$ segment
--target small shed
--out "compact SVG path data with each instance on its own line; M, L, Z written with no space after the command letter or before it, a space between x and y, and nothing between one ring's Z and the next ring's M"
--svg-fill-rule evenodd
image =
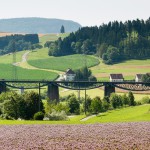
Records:
M74 81L76 75L74 71L72 69L68 68L65 73L64 76L65 81Z
M110 78L109 76L110 82L120 82L124 81L123 75L121 74L110 74Z
M136 74L135 78L135 82L142 82L142 76L145 74Z

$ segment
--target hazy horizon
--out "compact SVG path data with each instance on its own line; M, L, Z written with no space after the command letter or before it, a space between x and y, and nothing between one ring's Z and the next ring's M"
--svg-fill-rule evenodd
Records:
M14 1L7 0L3 1L1 0L0 19L22 18L32 17L47 18L57 19L70 20L77 22L83 26L93 26L97 25L98 26L102 24L103 23L107 23L110 21L115 21L115 20L124 22L128 20L139 19L147 20L150 16L150 11L149 7L150 5L150 1L148 0L136 1L138 0L112 0L114 1L106 0L79 0L74 1L66 0L61 1L57 0L42 0L44 1L38 0L12 0Z

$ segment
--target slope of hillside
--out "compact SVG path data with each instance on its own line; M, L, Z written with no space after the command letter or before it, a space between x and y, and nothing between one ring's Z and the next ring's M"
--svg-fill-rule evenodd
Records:
M59 33L62 25L65 27L65 32L73 32L79 29L82 26L79 23L69 20L54 19L42 18L36 18L32 17L34 18L22 18L4 19L0 19L0 32L6 32L23 33Z

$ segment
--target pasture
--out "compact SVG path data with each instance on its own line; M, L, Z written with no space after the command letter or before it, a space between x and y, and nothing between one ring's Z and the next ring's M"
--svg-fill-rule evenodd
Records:
M40 80L44 79L47 80L51 80L55 79L58 75L57 73L52 72L44 71L33 69L34 70L28 69L24 69L20 67L14 66L10 64L0 64L0 71L1 69L0 78L3 79L14 79L13 75L14 73L14 67L16 67L17 73L16 72L17 78L18 79L28 79L37 80L35 79Z
M65 71L66 69L71 68L74 70L79 69L85 66L84 60L84 56L80 54L76 54L76 55L63 56L59 57L50 57L46 59L42 59L32 60L32 57L29 56L29 58L28 63L33 66L39 68L49 69L54 70ZM99 60L95 58L90 56L86 56L86 58L87 66L90 67L94 66L99 64Z
M98 96L102 99L104 96L104 89L102 88L97 88L95 89L87 90L86 89L86 94L92 98L95 98L93 97ZM75 94L78 98L79 92L76 90L68 90L60 88L60 92L59 93L61 97L64 97L70 94ZM135 101L139 101L144 97L148 96L150 97L149 93L147 92L148 93L140 92L142 93L137 92L133 92L135 99ZM116 94L121 95L125 94L124 93L128 94L129 91L122 90L121 92L117 87L116 89ZM81 90L80 93L80 97L83 97L84 99L85 95L85 91L83 90Z
M51 41L56 41L60 36L62 39L69 35L69 33L62 33L64 34L58 33L60 34L46 34L42 36L39 36L40 43L43 45L46 43L44 42Z

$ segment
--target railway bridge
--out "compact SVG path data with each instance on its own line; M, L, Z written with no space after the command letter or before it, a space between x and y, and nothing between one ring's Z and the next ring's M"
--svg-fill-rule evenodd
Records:
M143 82L127 81L117 82L99 81L58 81L40 80L6 80L2 79L4 80L0 80L0 93L5 92L7 88L24 89L39 89L39 96L41 88L46 86L48 87L47 96L48 96L50 100L55 100L59 101L59 87L60 87L73 90L85 90L85 94L86 92L86 90L93 89L101 87L104 87L104 96L110 96L111 93L115 92L115 88L119 88L124 90L133 91L149 91L150 89L150 82ZM86 97L86 94L85 95Z

